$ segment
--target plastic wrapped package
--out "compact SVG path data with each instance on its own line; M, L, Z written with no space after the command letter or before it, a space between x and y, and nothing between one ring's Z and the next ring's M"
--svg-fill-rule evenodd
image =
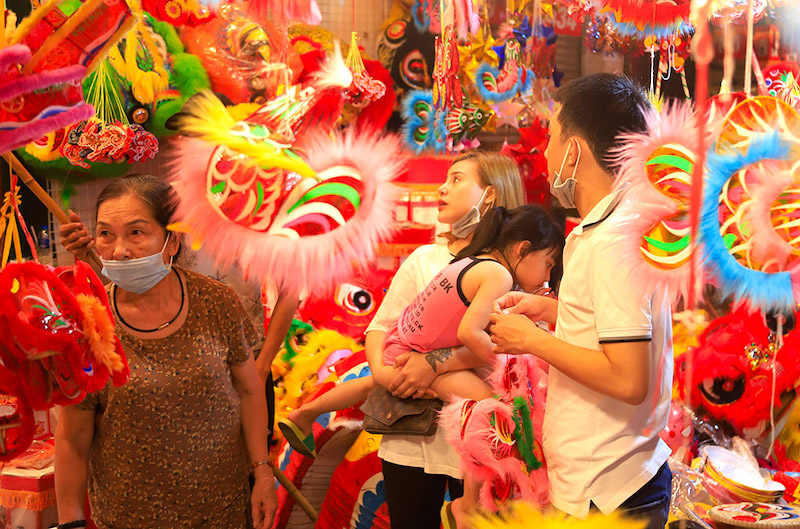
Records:
M714 504L712 499L705 486L703 474L698 470L689 466L674 458L670 458L669 463L673 475L672 486L672 494L670 512L670 520L689 520L703 524L708 517L708 511Z
M181 38L188 52L199 57L208 73L212 89L216 92L223 93L235 104L250 102L262 103L274 95L274 87L281 83L293 84L302 67L296 54L291 47L283 51L275 49L279 38L270 26L257 23L240 7L227 4L219 7L216 18L198 27L184 27L181 31ZM284 54L288 54L285 62L277 59ZM282 42L280 46L289 46Z

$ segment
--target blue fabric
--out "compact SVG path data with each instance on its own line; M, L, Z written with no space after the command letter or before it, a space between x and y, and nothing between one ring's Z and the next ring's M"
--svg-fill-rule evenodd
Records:
M653 478L620 506L620 510L630 517L649 520L649 529L664 529L668 517L670 505L672 486L672 474L667 463L665 462Z

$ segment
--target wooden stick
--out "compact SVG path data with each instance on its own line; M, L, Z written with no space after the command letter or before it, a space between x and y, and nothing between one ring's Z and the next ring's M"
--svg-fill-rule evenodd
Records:
M65 224L72 222L67 213L65 213L55 201L39 184L13 153L10 152L2 154L2 156L24 183L57 219L60 223ZM97 254L91 249L87 254L87 261L101 271L103 267Z
M289 495L307 515L312 521L316 523L318 519L318 514L315 509L278 467L273 465L273 474L278 481L287 491Z

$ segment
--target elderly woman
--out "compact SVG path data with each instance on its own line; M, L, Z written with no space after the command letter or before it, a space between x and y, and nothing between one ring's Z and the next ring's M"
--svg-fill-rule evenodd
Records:
M130 364L131 377L127 385L102 389L77 405L61 409L56 434L56 491L61 528L84 527L84 497L88 488L93 520L99 528L238 528L270 526L277 506L274 478L268 455L265 392L251 353L262 341L233 291L219 282L172 265L180 249L180 238L166 230L175 207L170 186L154 176L134 175L112 181L98 196L96 239L92 239L76 214L60 231L62 245L79 258L95 247L103 263L102 273L111 281L108 291L118 334ZM248 471L254 473L255 483L249 490Z

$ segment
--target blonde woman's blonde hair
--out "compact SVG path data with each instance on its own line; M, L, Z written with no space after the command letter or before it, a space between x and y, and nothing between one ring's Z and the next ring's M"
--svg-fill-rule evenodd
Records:
M510 156L497 152L490 152L474 150L463 153L454 160L453 164L463 161L471 161L475 163L482 187L493 186L496 196L493 206L501 206L507 209L512 209L527 203L518 166Z
M501 206L507 209L513 209L526 203L526 199L518 166L512 158L502 153L473 150L461 154L452 162L451 166L462 161L471 161L475 164L482 187L492 186L495 191L495 199L492 206ZM438 234L451 242L458 239L449 231Z

